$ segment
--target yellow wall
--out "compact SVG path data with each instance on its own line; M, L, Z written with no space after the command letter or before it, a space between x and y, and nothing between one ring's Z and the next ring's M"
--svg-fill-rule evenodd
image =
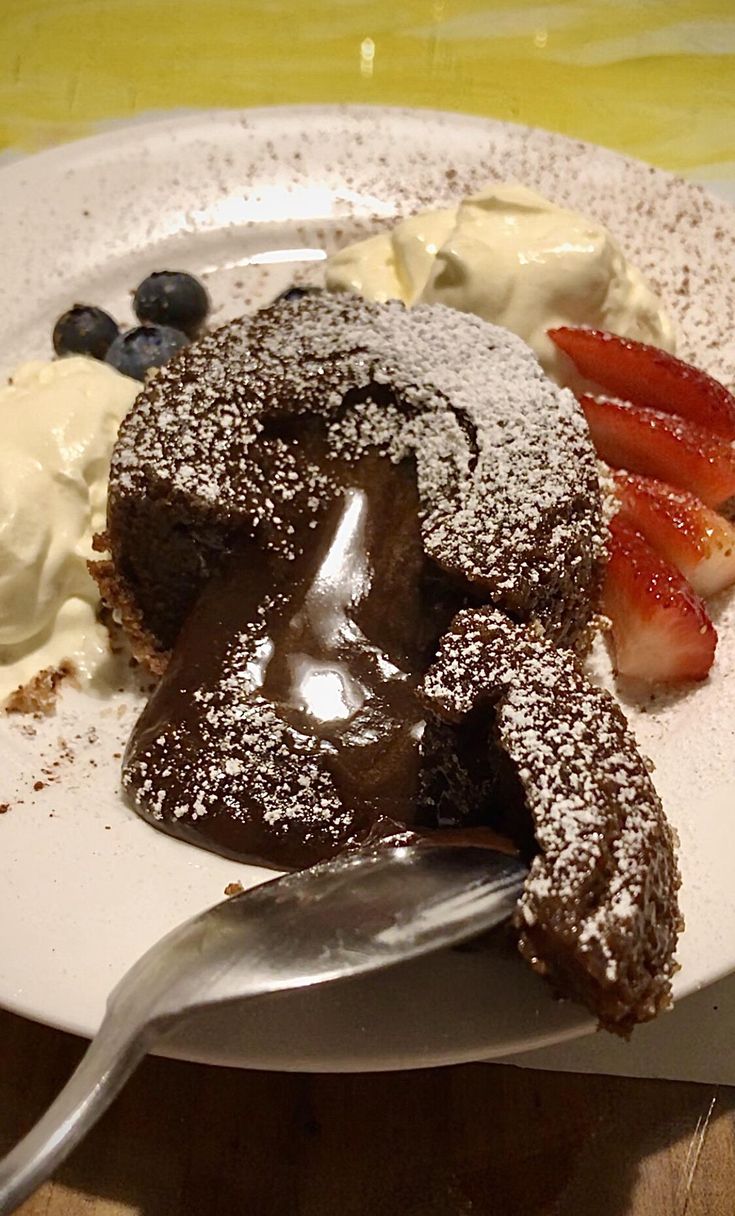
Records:
M0 145L33 148L81 134L100 121L154 109L330 101L393 103L459 109L548 127L624 150L667 167L715 176L735 176L735 0L532 0L528 3L472 0L335 0L331 3L300 0L0 0Z

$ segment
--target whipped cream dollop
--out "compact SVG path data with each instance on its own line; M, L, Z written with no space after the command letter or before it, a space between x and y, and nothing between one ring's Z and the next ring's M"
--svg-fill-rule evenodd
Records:
M92 555L92 534L104 528L110 454L121 420L134 401L139 385L101 362L82 357L69 357L55 362L23 364L0 391L0 701L44 670L71 666L81 683L92 679L110 658L108 631L97 621L98 590L85 565Z
M609 231L598 221L558 206L520 184L492 185L453 208L423 212L402 221L393 229L344 248L329 259L326 274L330 290L352 291L378 303L394 297L411 306L419 302L440 303L477 315L516 333L530 345L547 372L565 383L573 380L571 365L547 337L547 329L561 325L583 325L610 331L673 351L674 331L661 303L636 267L630 265Z

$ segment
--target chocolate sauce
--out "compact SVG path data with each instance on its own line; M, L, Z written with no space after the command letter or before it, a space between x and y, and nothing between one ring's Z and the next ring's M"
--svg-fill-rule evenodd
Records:
M463 592L451 586L423 552L415 469L372 454L355 463L329 463L331 494L298 559L291 561L265 554L250 542L242 543L203 591L180 633L166 672L135 729L124 762L124 780L140 812L158 827L227 855L292 867L308 865L355 843L412 829L488 826L497 766L490 739L489 713L473 716L466 727L434 719L418 695L419 685L453 616L463 603Z
M301 557L292 562L269 559L252 545L243 544L204 590L181 632L167 671L135 729L125 760L125 778L143 815L170 831L234 856L254 856L284 865L304 865L366 835L419 824L431 818L420 797L426 713L417 695L417 686L435 652L437 642L462 601L423 555L415 473L409 462L398 465L371 455L355 464L331 468L334 494ZM316 786L315 767L325 778L336 813L289 818L287 808L298 780ZM268 798L254 795L251 783L239 780L252 763L272 766L273 790ZM243 742L259 724L264 734L273 729L273 714L278 721L273 753L258 760ZM303 773L282 762L283 742L303 764Z

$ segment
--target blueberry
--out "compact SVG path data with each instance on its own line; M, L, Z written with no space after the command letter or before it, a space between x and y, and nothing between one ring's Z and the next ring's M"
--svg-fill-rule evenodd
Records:
M104 359L109 348L119 333L118 325L111 316L101 309L94 306L76 304L57 320L53 332L53 344L55 352L59 355L79 354L93 357L100 360Z
M145 325L133 328L118 336L110 347L105 360L124 375L143 381L148 370L164 365L178 350L187 345L189 340L184 333L171 327L154 325Z
M184 272L161 271L150 274L136 289L133 304L135 313L141 322L171 326L191 335L195 333L207 315L210 304L208 295L203 285L194 277Z
M313 286L302 286L292 285L276 296L274 302L298 300L307 295L317 294L321 289Z

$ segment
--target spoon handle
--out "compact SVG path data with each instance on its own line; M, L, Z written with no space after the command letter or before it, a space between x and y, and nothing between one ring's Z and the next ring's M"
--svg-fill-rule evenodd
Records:
M0 1216L6 1216L15 1211L26 1198L52 1174L56 1167L71 1151L112 1102L147 1052L153 1036L132 1027L128 1019L118 1016L113 1008L108 1013L74 1073L48 1109L28 1133L0 1163Z

